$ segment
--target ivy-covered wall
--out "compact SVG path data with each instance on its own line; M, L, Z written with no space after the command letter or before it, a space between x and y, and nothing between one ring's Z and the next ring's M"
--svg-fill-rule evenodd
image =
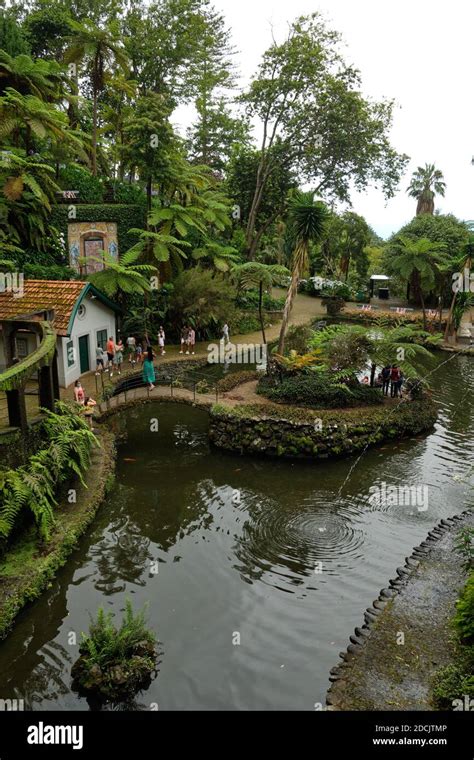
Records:
M211 442L218 447L240 454L259 454L276 457L323 459L334 457L349 456L384 441L418 434L431 428L436 420L437 414L436 406L427 396L419 400L402 403L390 410L364 408L340 411L325 410L315 411L273 404L265 405L227 407L217 404L211 408L209 435Z
M105 222L116 223L119 251L121 255L137 242L137 237L128 233L131 228L144 228L146 221L146 208L140 205L118 204L75 204L76 215L74 219L68 218L69 205L65 203L53 207L51 215L51 224L61 232L67 241L68 223L93 222Z

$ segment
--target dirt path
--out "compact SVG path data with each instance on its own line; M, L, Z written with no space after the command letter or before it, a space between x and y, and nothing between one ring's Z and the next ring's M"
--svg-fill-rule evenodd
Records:
M326 309L321 304L321 299L302 294L297 294L290 318L290 325L298 325L308 323L317 317L322 317L326 315ZM180 347L176 345L167 345L165 356L159 356L157 361L158 367L165 365L170 362L185 361L193 358L198 359L207 357L209 341L201 343L196 343L195 355L180 354ZM231 335L232 343L261 344L262 340L261 331L239 335ZM95 398L96 392L95 372L92 371L81 376L81 382L85 390L86 394ZM280 321L267 328L266 333L267 341L272 341L278 337L280 328ZM74 398L73 384L66 389L61 389L61 398L70 399ZM287 291L274 287L273 292L275 299L284 296ZM129 372L129 364L125 360L123 376ZM118 377L115 373L111 381Z

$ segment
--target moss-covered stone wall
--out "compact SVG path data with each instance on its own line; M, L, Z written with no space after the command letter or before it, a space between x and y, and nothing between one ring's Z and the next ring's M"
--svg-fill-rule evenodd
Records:
M231 408L216 404L211 408L209 435L211 442L219 448L242 454L259 454L276 457L320 459L351 455L384 441L418 434L431 428L436 420L437 413L435 404L428 397L415 401L406 401L389 408L362 408L339 411L313 411L272 404L257 406L239 406Z

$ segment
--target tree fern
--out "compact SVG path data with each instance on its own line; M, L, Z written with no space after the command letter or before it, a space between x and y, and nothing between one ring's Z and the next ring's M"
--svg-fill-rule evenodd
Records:
M54 510L57 505L56 494L59 485L74 476L78 477L84 485L83 475L89 466L92 448L98 444L97 439L88 427L86 422L70 405L58 401L55 412L45 410L45 419L43 429L48 445L31 457L28 464L15 470L7 470L0 474L0 538L6 540L18 524L23 511L28 510L32 515L40 537L44 540L48 540L54 523Z

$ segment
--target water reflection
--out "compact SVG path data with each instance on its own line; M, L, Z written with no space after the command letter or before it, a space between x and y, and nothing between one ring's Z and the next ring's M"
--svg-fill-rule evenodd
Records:
M474 363L465 357L457 357L439 370L433 392L441 410L434 433L368 450L346 480L353 461L341 460L321 464L240 458L208 448L206 412L181 405L155 404L131 410L112 422L127 439L118 448L117 483L92 527L46 594L21 615L12 634L0 647L1 696L23 698L32 709L97 709L71 691L70 669L78 654L68 635L85 629L100 604L120 616L127 596L138 606L150 601L149 621L164 646L159 675L132 704L109 705L106 709L148 709L155 702L163 709L258 709L313 709L314 702L324 700L328 672L353 627L360 624L362 612L410 550L437 520L466 508L474 501L469 479L474 438ZM369 499L371 486L385 483L428 484L430 505L426 512ZM241 632L241 647L232 646L232 633ZM160 421L157 434L150 430L150 417Z

